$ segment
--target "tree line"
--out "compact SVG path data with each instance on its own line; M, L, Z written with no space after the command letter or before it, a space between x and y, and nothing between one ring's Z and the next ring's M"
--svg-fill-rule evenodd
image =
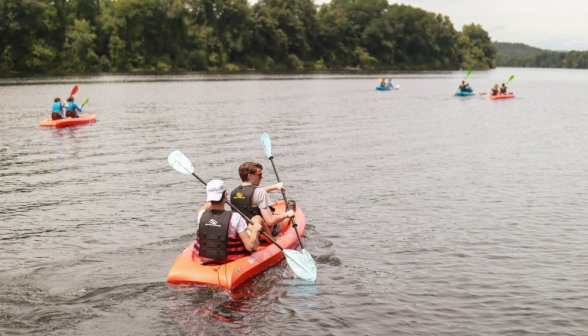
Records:
M530 56L511 56L505 53L498 53L497 55L496 62L498 66L511 67L524 67L547 68L560 68L583 69L588 69L588 51L579 51L561 52L544 50Z
M487 69L495 67L496 49L487 33L480 25L470 24L457 31L448 17L406 5L388 4L387 0L335 0L319 6L312 0L261 0L251 5L245 0L0 0L0 71L46 72L51 71L129 71L134 69L157 70L181 69L194 70L237 70L242 69L281 70L343 68L415 70L452 69Z

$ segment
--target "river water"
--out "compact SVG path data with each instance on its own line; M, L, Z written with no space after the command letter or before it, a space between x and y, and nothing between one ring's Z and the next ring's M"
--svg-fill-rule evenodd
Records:
M528 69L501 68L472 74L468 80L476 90L485 91L515 75L509 87L518 97L499 101L453 95L466 72L365 73L361 72L282 74L209 74L205 73L0 77L0 334L89 335L582 335L588 330L588 198L588 122L583 90L588 84L588 70ZM239 184L237 168L244 161L257 161L265 165L263 186L277 182L259 139L264 131L271 136L276 166L291 196L306 213L308 228L304 244L319 263L316 284L297 279L283 260L230 292L211 287L167 285L166 276L175 258L195 238L197 209L205 202L205 190L195 178L176 172L165 160L173 150L181 150L193 163L197 174L204 179L223 178L230 189ZM37 123L47 118L54 97L66 98L75 84L79 85L76 102L91 98L84 111L97 114L97 123L60 129L40 128ZM377 78L385 75L404 90L376 92Z

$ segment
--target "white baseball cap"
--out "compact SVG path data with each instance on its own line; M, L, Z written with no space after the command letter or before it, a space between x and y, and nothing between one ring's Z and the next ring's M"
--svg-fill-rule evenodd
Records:
M214 180L209 181L206 187L207 193L207 202L210 201L220 201L222 198L223 193L227 190L226 189L225 183L221 180L217 179L212 179Z

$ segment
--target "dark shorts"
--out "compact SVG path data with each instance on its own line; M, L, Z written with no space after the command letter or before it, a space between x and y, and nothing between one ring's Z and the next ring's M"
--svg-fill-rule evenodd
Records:
M63 118L60 114L53 112L52 113L52 120L56 120L63 119Z

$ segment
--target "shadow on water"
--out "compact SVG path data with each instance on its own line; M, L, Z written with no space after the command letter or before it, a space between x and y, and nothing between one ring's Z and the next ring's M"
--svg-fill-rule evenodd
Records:
M273 329L258 321L270 319L275 315L281 320L305 313L305 309L319 305L311 299L320 293L315 284L297 278L287 266L283 259L280 263L250 278L231 291L223 290L216 286L188 285L169 285L175 301L179 303L169 309L171 320L175 320L175 326L180 328L181 332L186 334L199 333L206 329L206 335L234 335L263 334ZM284 300L298 300L302 302L298 305L284 304Z

